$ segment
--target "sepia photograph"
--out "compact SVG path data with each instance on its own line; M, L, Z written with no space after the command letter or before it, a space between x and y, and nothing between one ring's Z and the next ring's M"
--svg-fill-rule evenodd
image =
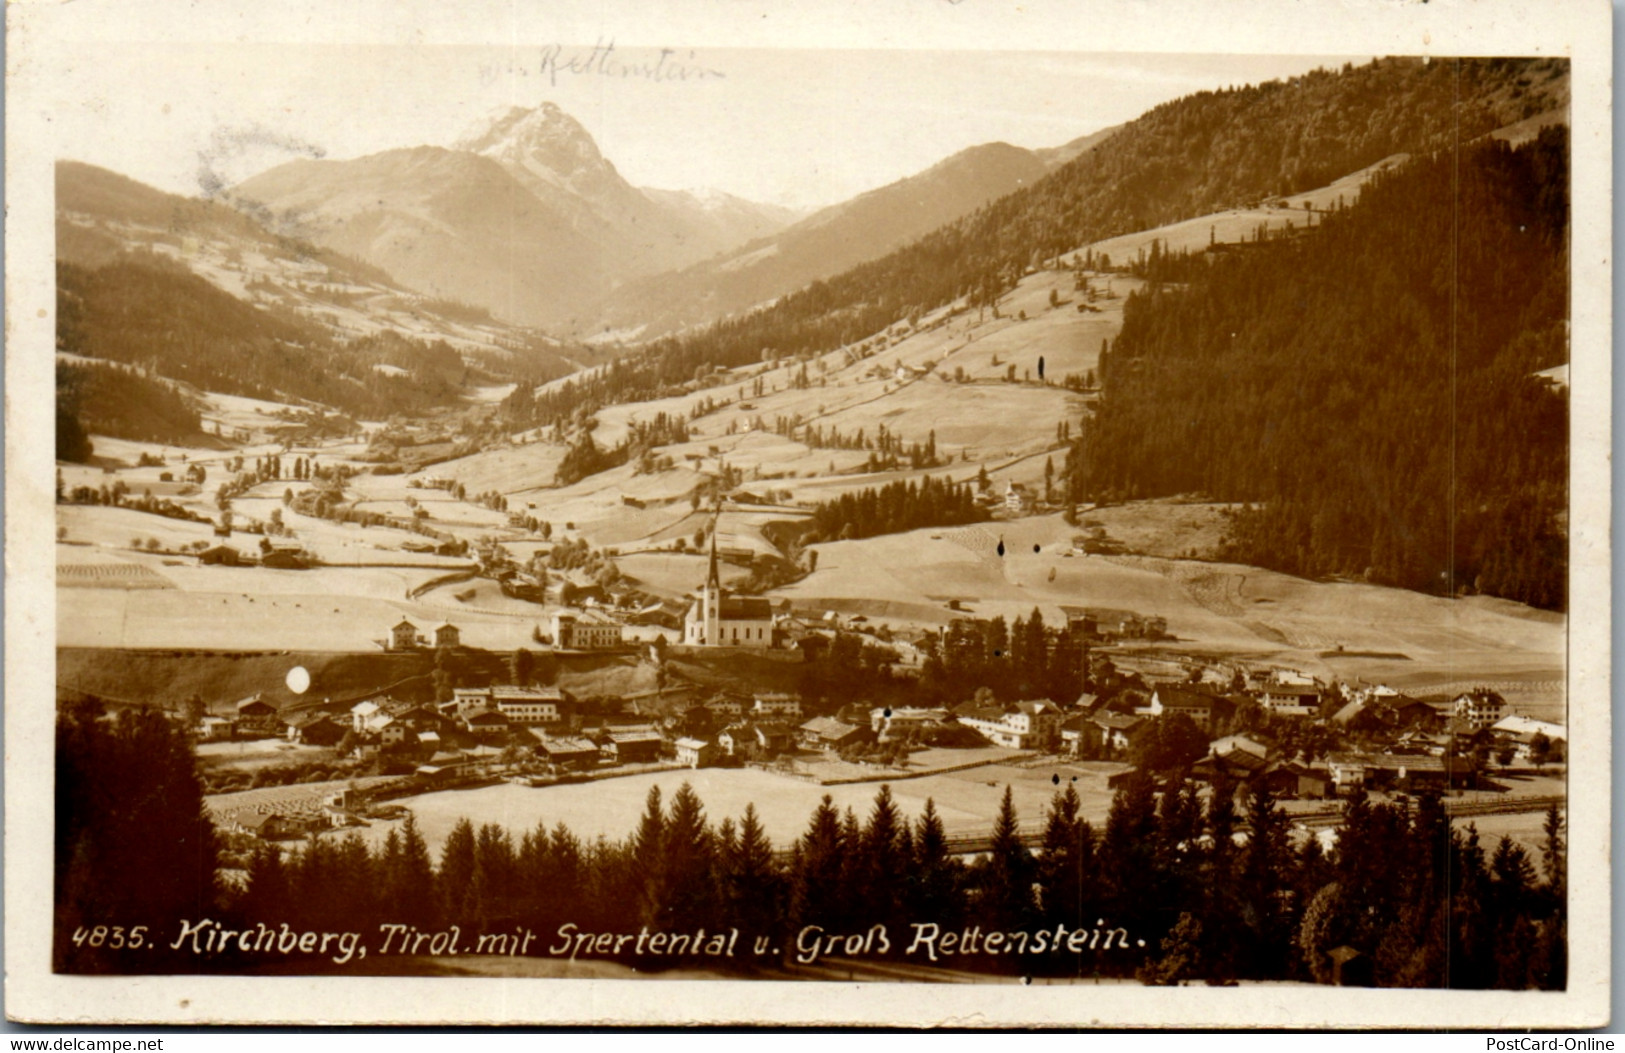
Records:
M188 28L181 5L11 5L8 182L38 213L8 226L8 383L38 398L8 401L8 1016L114 1022L932 1022L986 1003L989 1024L1604 1025L1609 1012L1607 476L1608 313L1608 53L1603 8L1561 4L1513 39L1468 37L1466 4L1436 4L1426 28L1339 47L1327 32L1279 33L1267 50L1211 25L1148 49L1118 11L1100 38L1049 10L1048 36L896 35L913 16L991 25L991 3L880 4L888 31L862 43L817 4L766 30L705 4L703 25L635 3L461 28L451 5L416 3L373 23L316 5L298 19L226 4ZM1259 993L1295 987L1288 1014Z

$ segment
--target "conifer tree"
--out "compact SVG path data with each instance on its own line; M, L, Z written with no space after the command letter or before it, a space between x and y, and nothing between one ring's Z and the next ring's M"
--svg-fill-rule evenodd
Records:
M991 930L1017 931L1030 925L1035 914L1032 890L1034 871L1032 854L1021 841L1018 820L1014 805L1012 788L1007 784L993 830L990 851L979 876L979 892L976 903L976 917Z
M739 824L737 836L727 850L723 862L723 892L725 903L724 918L750 936L779 934L782 928L782 912L784 905L784 878L773 857L771 844L762 827L753 804L748 804Z
M812 815L809 826L795 846L792 874L791 914L796 926L819 925L836 932L842 915L842 842L840 817L830 796L826 794Z
M936 920L946 928L956 923L961 918L960 888L960 866L948 853L946 833L932 798L928 797L918 821L913 843L913 860L908 872L908 902L920 920Z
M661 859L655 871L660 925L668 929L713 927L717 924L715 911L717 886L714 852L714 837L705 818L703 806L690 784L685 781L672 797L663 831Z
M476 844L476 831L471 821L465 817L458 820L442 848L438 883L442 916L448 921L470 925L464 909L469 905L468 894L474 877Z
M665 816L660 788L657 784L651 786L646 796L645 809L629 849L630 862L635 871L629 877L643 924L658 926L664 906L663 893L665 838Z
M882 923L897 929L903 921L905 913L906 873L910 858L907 826L897 810L889 785L883 784L877 794L862 836L858 855L862 862L862 871L857 884L862 910L860 924Z

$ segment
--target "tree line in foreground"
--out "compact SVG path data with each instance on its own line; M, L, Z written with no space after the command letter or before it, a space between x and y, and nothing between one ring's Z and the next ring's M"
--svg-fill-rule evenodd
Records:
M1203 793L1185 778L1131 778L1116 792L1103 825L1081 818L1082 801L1071 783L1059 786L1044 814L1040 846L1027 847L1008 786L983 855L957 858L932 800L910 821L886 785L863 815L824 798L792 845L772 845L752 805L738 818L713 819L687 783L666 799L653 788L638 826L622 839L580 837L561 822L514 834L499 825L460 821L436 857L410 817L375 847L355 835L317 838L290 851L263 844L233 844L208 821L188 737L155 709L124 709L110 716L83 704L65 709L58 722L55 966L65 972L222 970L246 967L228 954L200 963L159 943L137 958L73 937L98 923L147 924L160 931L206 916L231 924L370 931L385 923L486 932L522 926L550 934L565 922L602 931L725 929L766 936L790 959L797 933L811 925L839 934L888 925L894 956L913 922L1005 932L1108 927L1128 933L1130 946L1045 957L968 956L955 966L992 972L1134 976L1146 982L1330 979L1332 951L1352 947L1370 960L1374 982L1394 986L1562 988L1566 979L1565 848L1560 815L1550 812L1540 860L1508 838L1486 848L1474 828L1453 829L1436 796L1405 804L1351 799L1329 850L1313 837L1296 844L1286 817L1264 787Z

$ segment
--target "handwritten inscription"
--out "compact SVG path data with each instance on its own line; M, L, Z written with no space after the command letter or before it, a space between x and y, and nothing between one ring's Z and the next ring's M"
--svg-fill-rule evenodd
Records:
M665 83L695 82L724 78L723 72L700 62L694 50L666 48L641 53L636 57L617 51L614 39L604 40L600 38L591 49L569 48L561 44L552 44L541 48L539 61L533 65L514 66L486 65L481 67L481 80L488 83L509 75L529 76L535 73L555 86L566 77L593 76L620 79L637 79Z

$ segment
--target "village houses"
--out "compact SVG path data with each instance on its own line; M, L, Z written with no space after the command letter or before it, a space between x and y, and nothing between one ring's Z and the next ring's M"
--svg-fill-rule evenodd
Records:
M1005 706L991 706L975 707L958 715L959 722L976 730L998 745L1021 750L1046 750L1054 748L1059 741L1063 714L1053 701L1042 699L1021 701Z

